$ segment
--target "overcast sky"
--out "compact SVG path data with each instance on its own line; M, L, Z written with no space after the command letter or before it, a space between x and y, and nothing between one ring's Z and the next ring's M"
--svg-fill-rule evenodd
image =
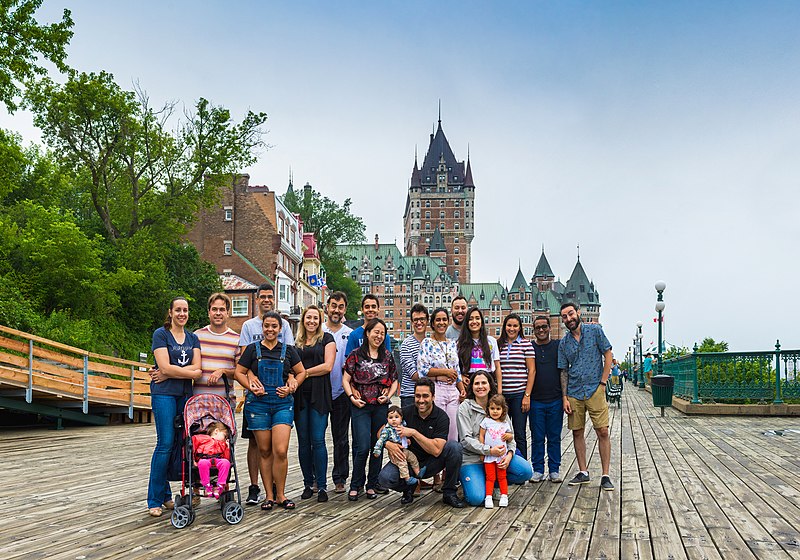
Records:
M656 338L654 281L666 281L665 340L687 347L707 336L728 341L734 350L767 350L780 338L783 348L800 348L797 257L800 160L800 2L302 2L106 2L45 0L40 18L52 19L67 6L76 22L69 63L82 71L108 70L127 88L137 79L154 101L179 100L191 105L200 95L232 109L237 120L249 109L268 112L269 148L249 171L252 182L284 192L291 165L296 186L308 182L333 199L353 198L355 212L365 219L368 239L402 242L402 215L416 147L423 158L441 99L443 128L459 161L470 151L476 190L476 235L473 245L472 280L512 282L520 262L526 277L531 277L543 244L554 272L565 282L573 269L579 244L582 264L600 292L601 320L619 357L631 343L637 319L644 322L645 345ZM0 116L0 125L36 140L29 115Z

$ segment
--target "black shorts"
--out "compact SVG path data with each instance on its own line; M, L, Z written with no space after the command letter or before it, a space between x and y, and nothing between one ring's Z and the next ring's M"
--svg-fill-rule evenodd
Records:
M248 428L247 420L247 416L243 410L242 418L241 433L241 437L250 441L253 437L252 432Z

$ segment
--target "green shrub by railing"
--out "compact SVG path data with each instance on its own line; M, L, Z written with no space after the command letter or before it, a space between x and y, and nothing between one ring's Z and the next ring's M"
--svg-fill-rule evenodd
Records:
M781 351L779 342L774 351L758 352L728 352L700 353L696 352L663 362L663 373L675 377L674 395L688 399L694 403L709 402L746 403L772 402L778 405L786 400L800 401L800 380L797 375L800 368L800 350Z

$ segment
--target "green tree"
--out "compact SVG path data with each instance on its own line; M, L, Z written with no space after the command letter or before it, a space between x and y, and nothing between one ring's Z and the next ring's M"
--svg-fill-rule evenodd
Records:
M41 58L55 65L62 73L68 70L65 48L73 36L71 13L65 8L60 22L41 26L33 16L44 0L0 0L0 100L11 113L17 109L17 99L21 93L21 84L27 83L39 76L46 75L47 71L41 64Z
M266 120L266 114L249 112L239 124L232 122L230 112L201 98L173 129L175 103L170 103L157 110L152 108L144 91L124 91L108 72L92 73L73 73L63 86L46 77L27 91L27 98L34 113L34 122L42 130L44 139L69 168L88 195L107 236L112 242L132 237L142 229L151 229L167 242L177 241L196 216L198 209L214 202L227 175L254 162L257 149L264 147L262 126Z
M673 346L664 351L663 359L670 359L679 357L690 353L691 351L687 347Z
M336 202L316 191L308 183L299 194L290 185L282 199L287 208L293 212L300 214L304 224L305 231L314 232L321 260L337 254L336 245L346 243L361 243L365 241L365 234L366 226L361 218L351 212L352 201L349 197L340 205Z
M708 337L703 339L703 340L696 350L700 353L721 352L727 352L729 348L728 342L723 341L717 342L712 338Z
M348 197L341 205L315 190L308 183L299 194L290 185L282 199L288 209L300 215L303 221L305 231L315 233L321 262L327 274L328 291L341 290L347 294L349 303L347 318L356 319L362 291L346 270L343 257L337 250L337 244L364 242L366 226L361 218L351 212L352 201Z

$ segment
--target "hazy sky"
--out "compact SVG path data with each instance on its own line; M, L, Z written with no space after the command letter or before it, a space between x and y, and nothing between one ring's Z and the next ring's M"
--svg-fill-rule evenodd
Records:
M333 199L353 198L355 212L365 218L368 239L402 242L402 215L416 146L422 159L441 99L443 128L458 159L465 159L469 148L476 187L476 237L473 243L472 281L513 281L518 265L531 277L543 244L554 271L566 283L580 243L581 262L601 293L601 319L618 355L624 355L639 319L645 323L645 344L656 338L654 282L666 281L666 341L688 346L706 336L728 341L735 350L770 349L779 337L784 348L800 348L797 254L800 160L800 2L284 2L105 2L44 0L43 20L69 7L76 22L69 63L84 71L110 70L125 88L138 80L154 101L179 100L189 104L201 96L232 109L237 119L248 109L267 112L270 148L249 171L252 184L265 184L283 193L291 165L297 186L307 182ZM29 115L0 116L0 125L36 139Z

